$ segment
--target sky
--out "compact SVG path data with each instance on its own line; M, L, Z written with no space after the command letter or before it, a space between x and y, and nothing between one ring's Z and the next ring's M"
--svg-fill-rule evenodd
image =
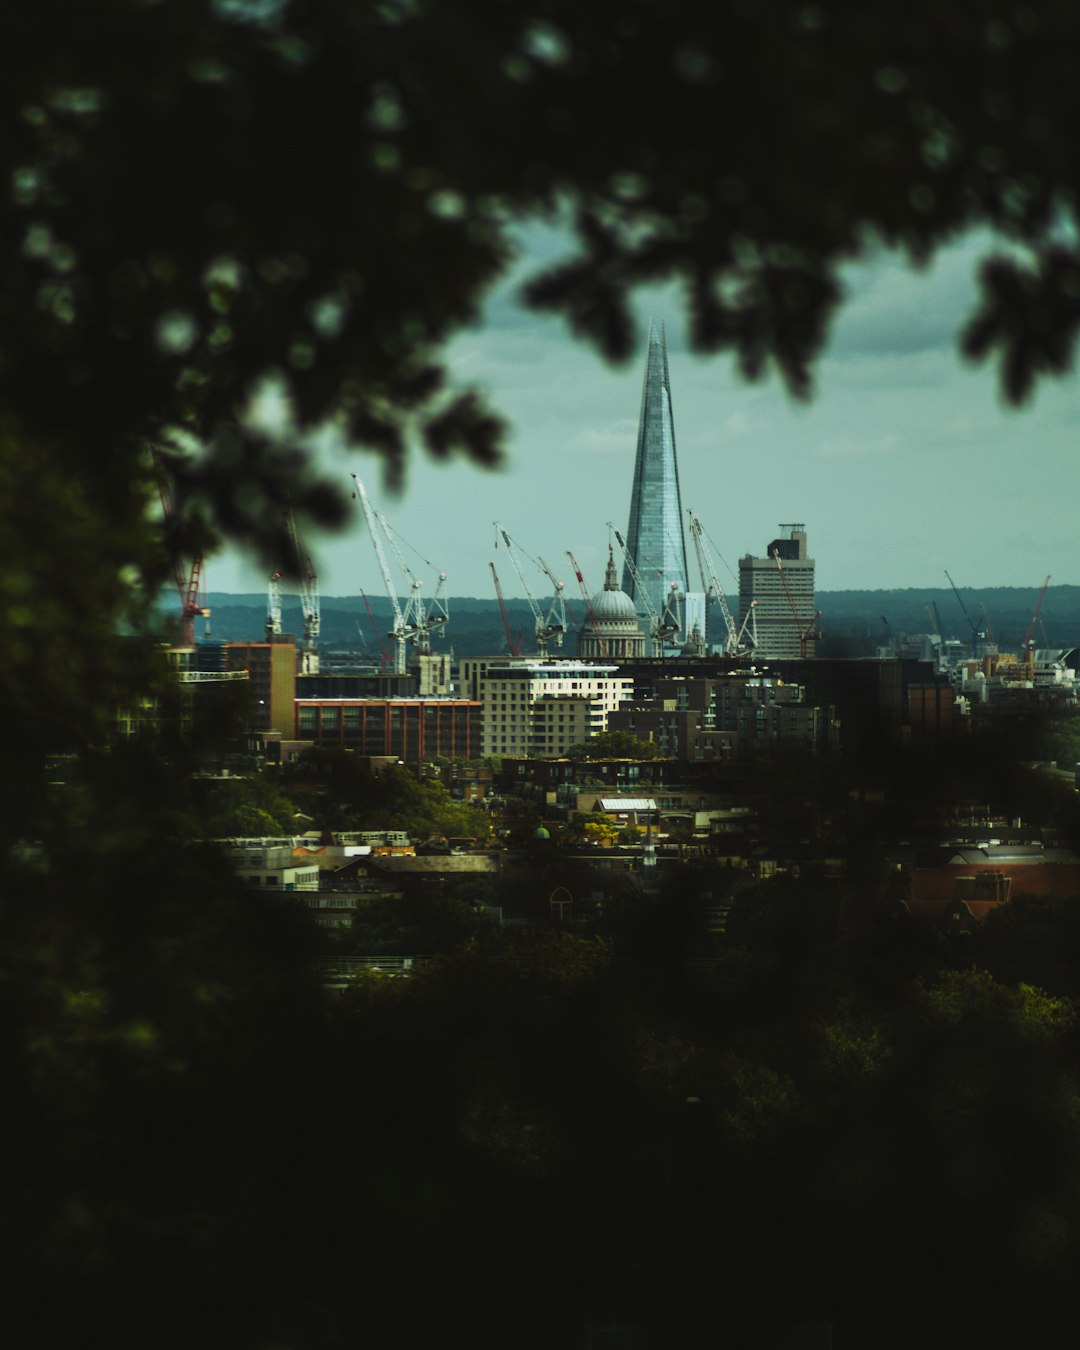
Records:
M515 299L521 278L568 249L564 235L538 226L523 230L521 263L489 296L480 325L461 333L448 350L451 375L463 385L478 385L512 424L504 466L488 472L461 460L438 464L415 451L402 496L386 491L377 457L321 447L323 468L348 491L353 471L403 543L406 559L430 595L436 571L445 571L447 596L494 598L491 560L508 597L525 594L502 545L494 549L496 520L513 538L532 593L542 602L551 588L530 560L542 555L575 599L578 593L565 550L573 550L591 592L602 586L610 522L626 533L649 318L665 324L683 508L695 512L726 567L720 578L730 593L737 593L737 559L744 553L762 555L781 522L804 521L819 591L946 587L945 569L960 587L1019 586L1037 593L1048 573L1053 584L1080 583L1075 517L1080 391L1076 377L1044 382L1021 411L1004 407L992 365L971 366L958 355L957 336L976 302L976 266L988 247L986 237L961 239L920 272L887 252L845 270L846 301L836 317L809 404L792 400L775 373L753 385L742 380L729 354L702 358L688 352L678 293L671 288L638 295L639 345L629 364L613 368L555 318L531 314ZM385 593L374 552L357 510L356 524L339 535L306 538L324 596ZM265 578L238 555L227 553L206 560L210 593L261 591ZM701 588L693 550L687 548L691 588Z

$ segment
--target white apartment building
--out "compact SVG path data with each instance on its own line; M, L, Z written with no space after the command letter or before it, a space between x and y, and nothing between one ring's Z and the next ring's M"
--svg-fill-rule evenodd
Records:
M618 666L576 661L509 661L504 658L466 658L459 665L460 690L481 703L480 756L555 758L564 757L571 746L607 729L608 714L633 695L633 678L618 673Z

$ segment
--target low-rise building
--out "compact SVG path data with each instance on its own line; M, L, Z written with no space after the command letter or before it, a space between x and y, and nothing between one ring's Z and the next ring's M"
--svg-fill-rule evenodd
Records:
M723 676L655 678L644 692L615 711L609 718L609 729L622 731L657 744L666 756L676 760L727 763L738 757L749 759L777 750L801 749L816 754L833 745L834 718L825 710L807 702L803 685L748 672L735 672Z
M633 694L633 678L619 673L615 665L578 661L518 661L489 658L463 659L458 670L461 690L481 702L480 756L563 758L572 746L608 729L608 716Z
M252 887L280 893L303 891L317 891L319 887L319 866L312 860L295 857L295 850L302 841L290 838L261 837L257 838L233 838L214 841L223 847L236 875Z
M367 756L388 756L411 765L435 757L474 758L480 753L480 707L475 700L452 698L304 698L295 699L296 736L317 745L348 749Z
M572 788L560 794L560 804L565 805L570 819L580 815L603 813L617 825L651 825L662 833L674 825L691 832L712 833L714 820L720 822L729 819L730 807L721 796L701 791L698 787L679 787L665 784L652 786L648 793L628 791L619 792L597 787Z

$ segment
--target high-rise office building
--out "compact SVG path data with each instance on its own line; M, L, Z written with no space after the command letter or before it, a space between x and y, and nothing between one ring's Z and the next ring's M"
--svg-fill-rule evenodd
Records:
M257 732L275 732L288 739L294 735L297 653L294 637L278 635L273 642L231 642L225 644L225 662L228 669L249 671L249 730Z
M626 542L643 588L648 592L648 605L640 594L629 567L624 568L622 590L630 596L647 632L651 626L649 606L659 619L671 602L673 588L681 607L688 588L687 566L665 335L662 327L650 324L631 502Z
M742 628L753 605L753 615L746 624L747 633L756 635L755 653L764 658L797 658L813 654L809 644L816 620L814 575L815 563L807 554L807 536L803 523L781 524L782 536L770 542L763 558L746 555L739 559L739 621Z

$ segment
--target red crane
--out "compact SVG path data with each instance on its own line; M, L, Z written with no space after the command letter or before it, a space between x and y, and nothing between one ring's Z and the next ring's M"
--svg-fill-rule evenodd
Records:
M589 624L593 617L591 597L581 570L572 551L566 549L566 555L571 563L574 574L579 586L585 609L585 615L584 624ZM607 643L602 638L599 642L600 653L603 658L607 656Z
M1034 611L1022 644L1022 650L1025 656L1026 663L1031 669L1034 665L1034 650L1033 633L1039 617L1045 595L1051 578L1047 574L1042 587Z
M520 657L523 638L523 634L513 635L510 620L501 585L494 562L490 560L489 564L492 573L501 616L510 655L514 657Z
M193 557L189 571L185 571L183 561L174 542L177 521L173 501L170 477L165 457L158 446L150 446L156 470L171 563L180 604L182 641L185 646L195 644L194 622L196 617L210 617L211 612L203 592L203 554L198 553Z
M380 669L382 673L386 672L390 664L390 651L383 643L381 634L369 598L362 589L358 592L364 604L380 656Z
M784 571L778 549L774 549L773 554L785 593L795 621L799 635L800 647L800 658L806 660L809 642L818 640L820 635L817 629L817 623L822 611L817 611L810 623L806 626L799 614Z

